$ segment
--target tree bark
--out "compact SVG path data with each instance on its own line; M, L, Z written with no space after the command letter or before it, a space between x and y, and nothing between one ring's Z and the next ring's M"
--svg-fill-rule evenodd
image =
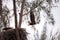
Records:
M17 18L16 9L16 5L14 4L16 4L15 0L13 0L13 4L14 12L15 17L14 15L15 19L15 28L16 32L17 40L20 40L18 29L17 22Z
M19 15L19 26L21 29L22 20L23 10L25 2L25 0L22 0L21 11L21 13Z

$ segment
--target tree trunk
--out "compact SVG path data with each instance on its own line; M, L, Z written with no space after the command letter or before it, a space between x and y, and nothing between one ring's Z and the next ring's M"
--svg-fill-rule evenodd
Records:
M19 26L21 29L22 20L23 10L25 2L25 0L22 0L21 11L21 13L19 15Z
M15 28L16 32L17 40L20 40L19 35L17 24L17 18L16 9L16 5L14 4L16 4L15 0L13 0L13 6L14 10L15 20Z

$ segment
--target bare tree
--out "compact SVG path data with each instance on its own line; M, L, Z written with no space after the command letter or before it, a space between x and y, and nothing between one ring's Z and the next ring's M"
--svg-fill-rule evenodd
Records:
M15 26L16 32L17 40L20 40L19 35L17 23L17 18L16 9L16 5L14 4L16 4L15 0L13 0L13 6L14 10L15 20Z

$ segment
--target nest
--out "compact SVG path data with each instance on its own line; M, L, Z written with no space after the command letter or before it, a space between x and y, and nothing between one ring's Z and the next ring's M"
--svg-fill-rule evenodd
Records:
M16 33L15 29L12 29L8 31L4 31L0 33L0 40L17 40ZM18 28L19 32L20 40L27 40L27 33L25 29L21 28L19 30Z

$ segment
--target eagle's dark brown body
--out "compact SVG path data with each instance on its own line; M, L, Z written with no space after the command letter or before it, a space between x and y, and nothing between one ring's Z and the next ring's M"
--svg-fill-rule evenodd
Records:
M30 21L31 21L30 25L35 25L36 24L35 19L35 17L33 11L31 11L30 14Z

